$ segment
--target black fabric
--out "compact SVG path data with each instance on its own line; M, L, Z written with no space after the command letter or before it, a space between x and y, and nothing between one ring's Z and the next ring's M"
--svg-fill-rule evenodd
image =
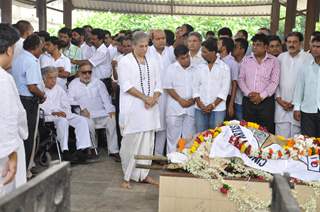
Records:
M35 144L35 133L37 126L38 107L39 107L38 99L36 97L32 97L20 96L21 101L24 108L26 110L28 127L28 137L24 142L25 151L26 163L26 167L28 168L31 158L32 151Z
M257 104L252 103L248 97L243 97L243 116L244 120L257 123L262 126L266 127L269 132L274 134L275 132L274 116L275 110L275 103L274 96L270 97L268 97L264 99L261 103L256 105Z
M301 132L304 136L305 135L312 137L320 137L320 113L319 111L316 113L307 113L301 112Z

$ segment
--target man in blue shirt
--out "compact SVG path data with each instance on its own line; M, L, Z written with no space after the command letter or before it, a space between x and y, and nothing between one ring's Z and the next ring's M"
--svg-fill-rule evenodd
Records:
M23 49L21 53L14 59L12 67L12 75L14 78L17 86L21 101L25 109L27 114L28 128L29 134L28 138L24 142L26 154L26 168L30 170L29 162L33 160L35 144L35 133L37 128L39 104L45 100L45 94L42 90L43 85L41 73L40 64L38 59L42 53L43 43L38 35L32 34L23 42Z
M314 59L310 64L306 64L305 68L300 72L295 90L293 105L294 103L294 117L297 121L301 121L301 130L302 134L313 137L320 137L320 64L320 36L316 36L312 39L311 48L311 53Z

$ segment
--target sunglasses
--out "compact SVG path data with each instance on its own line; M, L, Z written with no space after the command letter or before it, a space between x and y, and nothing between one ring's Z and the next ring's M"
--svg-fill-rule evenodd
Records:
M86 74L92 74L92 71L90 70L86 71L81 71L80 73L85 75Z

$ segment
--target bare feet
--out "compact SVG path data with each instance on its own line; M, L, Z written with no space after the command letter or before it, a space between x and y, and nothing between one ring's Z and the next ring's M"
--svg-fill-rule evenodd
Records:
M148 176L141 182L146 183L147 183L155 186L159 188L159 182L152 178L153 177Z
M122 188L128 189L132 189L132 187L129 182L125 181L123 181L123 183L121 185Z

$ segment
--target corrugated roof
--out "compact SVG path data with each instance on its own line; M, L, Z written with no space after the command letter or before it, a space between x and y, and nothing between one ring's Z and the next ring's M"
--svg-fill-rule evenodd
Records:
M75 9L91 10L98 11L107 11L121 13L146 14L156 14L179 15L189 15L212 16L271 16L271 10L272 0L72 0L72 3ZM297 10L306 10L306 0L298 0ZM15 2L20 2L24 4L33 5L35 4L35 0L12 0ZM285 3L291 0L280 0L280 2ZM56 0L47 0L47 2L53 2Z
M213 0L211 1L205 0L138 0L71 0L75 9L81 9L101 11L106 11L124 13L162 14L179 15L191 15L214 16L270 16L271 10L272 0L245 0L241 1L229 0Z

